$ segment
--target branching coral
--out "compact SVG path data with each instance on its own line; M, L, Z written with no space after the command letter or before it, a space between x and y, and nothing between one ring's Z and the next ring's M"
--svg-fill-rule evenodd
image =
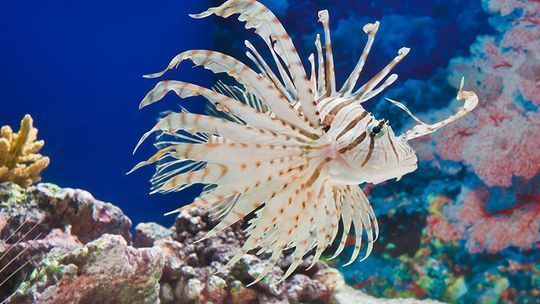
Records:
M11 181L23 187L27 187L36 182L40 181L40 172L47 167L49 163L49 158L38 153L44 144L44 140L36 141L38 130L33 127L33 121L31 115L26 115L21 122L20 131L16 133L8 126L3 126L0 130L0 182Z
M486 211L483 202L489 200L490 194L488 190L484 188L479 188L470 192L464 197L464 201L457 211L454 215L458 226L468 227L468 235L466 246L470 253L476 253L484 251L491 253L498 252L508 247L513 246L519 247L525 249L532 249L540 240L540 205L539 203L540 195L524 195L521 199L520 203L514 207L497 213L491 214Z
M465 247L471 253L478 253L482 252L493 253L499 252L509 247L518 247L525 250L533 248L540 240L540 196L535 190L530 193L523 193L517 194L519 201L511 208L491 213L486 209L485 202L490 200L491 195L487 187L482 186L465 194L461 203L452 204L449 200L443 197L431 199L430 209L431 213L427 219L427 235L448 242L456 242L462 239L466 240Z
M467 58L458 58L451 61L450 68L454 73L449 77L456 83L462 75L466 75L474 91L484 97L478 109L463 120L441 131L440 136L436 138L437 150L441 157L465 163L489 186L507 187L511 185L513 177L532 178L540 172L540 143L536 138L540 130L539 116L540 94L540 36L539 26L540 18L533 8L539 6L531 4L521 8L522 1L490 1L488 7L493 12L499 12L508 19L496 28L502 33L497 36L483 36L471 48L471 56ZM516 14L508 15L513 10Z

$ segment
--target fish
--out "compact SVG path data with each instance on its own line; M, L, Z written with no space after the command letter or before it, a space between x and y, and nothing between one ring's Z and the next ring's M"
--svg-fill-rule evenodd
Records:
M396 55L382 70L361 86L357 84L379 27L378 21L363 26L367 42L357 63L340 89L336 84L328 11L324 9L317 14L324 36L324 46L319 33L315 40L315 52L309 56L309 77L291 38L276 16L265 5L253 0L228 0L221 5L190 16L198 20L213 15L226 18L234 15L263 40L273 61L271 66L253 44L246 40L247 56L254 68L226 54L208 50L188 50L177 55L163 71L144 76L157 79L186 60L215 73L229 75L239 86L228 86L222 83L211 89L176 80L161 80L142 100L140 108L146 107L162 99L171 91L181 98L203 96L214 109L206 114L194 114L184 109L161 118L153 128L143 135L135 150L153 133L162 139L155 154L148 159L137 164L131 172L147 165L156 164L156 173L152 179L152 193L178 192L196 184L203 184L202 193L190 204L167 214L172 214L194 208L202 209L219 222L201 240L215 236L231 225L254 215L247 223L246 239L238 253L229 260L226 266L231 267L249 252L256 250L256 255L267 254L266 265L252 285L266 277L286 249L291 249L292 262L280 280L285 280L298 268L308 253L314 254L310 267L314 265L331 244L336 243L332 258L341 254L348 241L348 234L354 235L354 248L346 266L358 260L363 242L367 244L362 261L369 256L380 231L374 211L359 185L380 183L390 179L397 179L417 169L418 157L409 144L410 140L432 133L464 116L477 106L479 97L473 92L463 90L463 78L456 98L464 103L454 114L439 122L430 124L422 121L402 103L391 99L385 99L406 112L416 122L414 127L396 136L388 120L377 118L363 107L363 103L373 99L396 81L398 76L390 71L409 53L409 48L401 48Z

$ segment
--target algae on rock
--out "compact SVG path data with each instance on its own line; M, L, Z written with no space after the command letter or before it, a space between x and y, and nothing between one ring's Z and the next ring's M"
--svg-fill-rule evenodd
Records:
M0 182L4 182L11 181L23 187L27 187L36 182L40 181L40 172L49 165L49 158L38 153L44 144L44 140L36 141L38 130L33 127L33 121L31 115L26 115L21 122L19 133L15 133L9 126L3 126L0 130Z

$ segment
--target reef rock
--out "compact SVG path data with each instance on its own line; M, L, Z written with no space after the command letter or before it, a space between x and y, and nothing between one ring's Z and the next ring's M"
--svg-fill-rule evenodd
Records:
M152 303L156 301L159 288L158 280L161 275L163 257L159 248L147 249L139 249L129 246L131 222L117 206L94 199L91 194L83 190L63 189L51 184L41 184L25 189L13 183L2 183L0 187L0 267L0 299L4 299L16 291L6 303L88 303L104 294L114 302L100 301L102 303ZM111 295L125 293L122 297L129 302L123 302Z
M118 235L105 234L101 237L67 254L59 254L53 251L44 256L38 266L16 292L8 303L42 303L46 304L63 303L157 303L157 296L159 289L158 281L163 265L163 257L159 248L143 248L137 249L127 245L126 239Z
M0 283L0 301L7 299L6 303L213 303L350 303L365 303L378 303L378 299L369 297L358 291L346 286L341 273L320 261L308 270L311 260L309 256L285 282L278 281L293 260L287 254L262 281L250 286L265 265L265 261L249 253L230 269L224 268L227 261L240 249L245 237L241 223L233 225L217 236L198 242L216 223L196 208L180 214L170 229L155 223L141 223L135 228L136 234L132 241L130 233L131 222L117 206L96 200L87 191L61 188L51 184L41 184L25 189L13 183L0 184L0 270ZM396 300L392 303L418 303L412 300Z

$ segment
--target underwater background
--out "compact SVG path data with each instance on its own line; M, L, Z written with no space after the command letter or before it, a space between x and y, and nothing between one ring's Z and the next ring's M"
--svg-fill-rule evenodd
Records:
M540 2L511 0L445 1L441 0L391 1L268 0L263 2L279 17L295 42L302 58L306 59L314 49L315 34L323 32L316 16L320 9L329 9L338 83L342 83L358 59L366 39L362 29L364 24L380 19L381 25L366 66L364 79L373 75L391 59L402 46L411 47L411 53L395 70L401 77L383 96L403 102L422 119L432 121L445 117L459 106L455 99L461 77L465 77L465 89L474 91L480 96L480 105L474 112L429 137L417 140L412 144L419 156L419 169L399 180L365 187L382 229L371 257L347 267L340 267L349 256L327 262L340 269L349 284L377 297L415 297L462 303L538 303L540 298L540 138ZM125 172L155 148L148 144L133 157L132 151L140 136L153 125L157 114L177 103L173 96L149 110L138 111L138 103L155 83L140 76L161 70L175 54L188 49L214 49L245 59L244 39L258 40L252 32L248 34L234 18L193 20L186 15L201 11L222 1L168 1L103 1L81 2L65 1L5 3L0 13L0 72L0 125L17 125L25 113L31 114L46 144L41 153L51 158L51 164L42 174L43 180L64 186L87 189L100 199L115 202L135 223L153 221L169 226L175 219L162 214L190 201L197 193L148 196L151 167L126 177ZM412 124L410 118L380 97L366 106L380 117L388 118L397 133ZM182 67L169 77L211 87L217 80L207 71ZM181 103L189 109L202 112L202 104L193 99Z

